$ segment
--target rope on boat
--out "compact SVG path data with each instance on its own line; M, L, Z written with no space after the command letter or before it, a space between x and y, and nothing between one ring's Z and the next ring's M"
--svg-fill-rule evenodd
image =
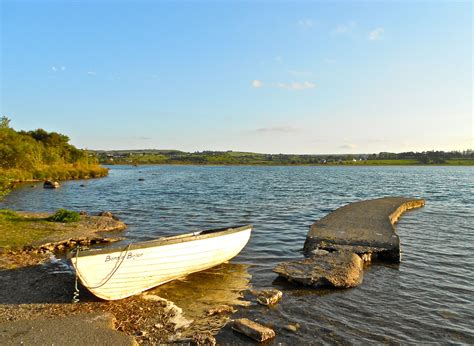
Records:
M120 263L116 262L118 263L107 276L104 282L96 286L85 286L89 289L94 289L99 288L103 286L110 280L120 267L124 261L132 244L130 242L125 249L120 253ZM79 302L79 298L78 279L79 274L78 263L78 257L80 248L79 245L76 249L76 268L75 283L75 287L73 295L72 302L75 303ZM122 256L123 251L125 251L124 255Z
M76 268L75 282L75 286L73 294L72 303L74 304L79 302L79 296L80 292L78 288L78 275L77 270ZM77 261L80 248L78 245L76 248L76 267L78 262Z

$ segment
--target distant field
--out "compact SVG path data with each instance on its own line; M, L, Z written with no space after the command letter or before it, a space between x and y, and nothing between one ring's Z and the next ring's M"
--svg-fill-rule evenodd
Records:
M344 164L359 165L367 166L368 165L415 165L420 164L419 161L412 159L403 159L385 160L381 160L375 159L377 160L356 161L357 162L351 161L344 161Z
M447 165L464 165L469 166L474 165L474 159L448 159L447 161Z
M267 166L308 165L314 166L319 165L349 165L353 166L402 165L474 165L474 159L468 158L443 159L438 157L430 157L423 162L419 159L375 158L371 157L367 160L365 156L347 155L301 155L279 154L265 154L246 152L201 152L189 153L169 150L171 151L137 152L138 151L123 152L105 152L97 153L100 163L105 164L125 164L144 165L148 164L205 165L262 165Z

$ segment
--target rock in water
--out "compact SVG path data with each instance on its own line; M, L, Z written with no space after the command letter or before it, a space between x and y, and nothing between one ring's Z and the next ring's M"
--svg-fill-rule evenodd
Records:
M48 188L53 189L58 188L60 187L60 183L56 181L48 180L46 180L43 185L44 188Z
M255 292L255 293L257 297L257 302L263 305L267 306L276 304L282 297L282 292L276 289L266 289L259 291Z
M338 288L348 288L357 286L362 282L363 274L363 262L361 258L354 253L348 252L334 252L330 253L294 261L280 263L272 270L289 281L307 286L315 287L330 286Z
M275 337L275 332L270 328L264 326L260 324L245 318L243 318L234 321L232 325L232 329L249 337L253 339L258 342L262 342L270 339Z
M101 211L103 212L99 212L98 215L99 216L108 217L112 218L115 216L111 213L113 212L107 211Z

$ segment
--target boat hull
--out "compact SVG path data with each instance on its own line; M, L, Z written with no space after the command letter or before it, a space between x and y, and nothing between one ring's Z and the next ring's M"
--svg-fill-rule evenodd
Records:
M181 277L216 266L231 259L237 255L248 242L252 229L250 225L236 228L231 228L215 232L207 231L174 237L164 238L159 240L128 245L119 251L101 250L81 252L76 256L71 257L71 261L82 284L98 297L107 300L113 300L122 299Z

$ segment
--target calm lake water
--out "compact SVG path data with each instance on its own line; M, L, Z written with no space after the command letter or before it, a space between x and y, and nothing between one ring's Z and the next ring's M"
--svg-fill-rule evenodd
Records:
M0 203L0 207L24 210L53 211L61 207L94 212L110 210L130 225L125 236L134 241L145 240L160 236L237 224L253 223L254 229L249 245L232 262L227 279L209 283L202 275L194 275L179 284L183 293L207 282L209 295L222 289L221 284L236 289L249 283L254 288L275 287L284 291L284 299L275 307L270 309L254 305L240 309L236 316L246 316L274 326L278 335L273 343L335 343L343 342L366 343L404 343L411 342L474 343L474 167L219 167L197 166L153 166L141 167L113 166L109 177L97 180L64 182L61 189L51 190L28 186L15 190ZM403 259L400 265L371 265L365 271L363 285L347 290L318 290L298 288L278 279L271 269L279 262L299 258L308 229L312 223L338 207L351 202L384 196L422 197L426 199L426 207L404 214L397 227L402 245ZM224 328L217 340L243 342L249 341ZM299 323L301 328L296 334L281 328L289 323ZM175 283L160 286L160 292L172 291L179 296Z

